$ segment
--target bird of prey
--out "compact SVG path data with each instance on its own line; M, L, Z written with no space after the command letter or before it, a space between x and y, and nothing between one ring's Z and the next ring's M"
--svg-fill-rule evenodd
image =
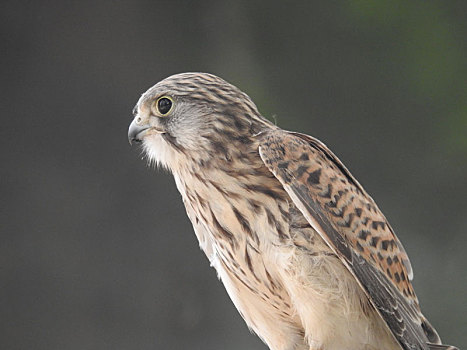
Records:
M182 73L164 79L145 92L138 101L128 133L130 143L140 142L149 159L169 169L172 173L201 247L216 270L234 304L249 327L273 350L426 350L457 349L443 344L436 331L422 314L411 283L413 272L408 256L387 220L374 201L339 159L322 142L308 135L282 130L262 116L249 96L219 77L204 73Z

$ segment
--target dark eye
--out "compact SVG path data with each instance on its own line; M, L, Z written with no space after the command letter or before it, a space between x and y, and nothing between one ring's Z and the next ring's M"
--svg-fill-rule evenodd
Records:
M161 115L165 115L171 110L172 106L172 100L166 97L163 97L159 99L157 103L157 108L159 112Z

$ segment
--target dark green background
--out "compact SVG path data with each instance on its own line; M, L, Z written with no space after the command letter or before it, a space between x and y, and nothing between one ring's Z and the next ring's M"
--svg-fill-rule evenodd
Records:
M332 148L377 201L405 245L415 270L414 284L423 310L446 342L467 348L467 199L467 10L466 1L202 1L55 1L2 1L0 5L1 140L0 348L12 349L266 349L259 340L248 331L199 248L170 174L148 168L138 149L129 147L126 137L133 106L143 91L168 75L186 71L205 71L217 74L248 92L265 116L275 119L281 127L317 136Z

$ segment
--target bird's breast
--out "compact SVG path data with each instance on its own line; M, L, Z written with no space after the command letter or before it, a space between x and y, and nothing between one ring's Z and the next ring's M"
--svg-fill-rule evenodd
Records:
M282 317L291 320L292 311L289 298L281 281L278 261L282 258L287 241L290 240L289 229L289 202L284 191L276 179L269 175L256 178L260 181L247 182L248 177L240 178L217 173L208 177L197 174L186 174L182 177L176 177L177 186L182 194L187 211L201 245L216 269L232 299L246 319L253 316L247 316L254 307L264 308L271 312L281 310ZM264 310L252 313L264 314Z

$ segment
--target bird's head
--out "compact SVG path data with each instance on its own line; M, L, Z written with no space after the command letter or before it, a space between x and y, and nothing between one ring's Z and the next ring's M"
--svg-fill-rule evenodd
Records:
M141 96L134 110L135 117L129 128L128 135L130 143L141 142L144 149L150 160L154 161L174 170L183 163L192 160L203 163L213 157L228 158L231 147L238 143L248 143L253 135L266 126L271 126L270 122L261 117L255 105L247 95L234 86L214 75L203 73L182 73L166 78L152 87Z

